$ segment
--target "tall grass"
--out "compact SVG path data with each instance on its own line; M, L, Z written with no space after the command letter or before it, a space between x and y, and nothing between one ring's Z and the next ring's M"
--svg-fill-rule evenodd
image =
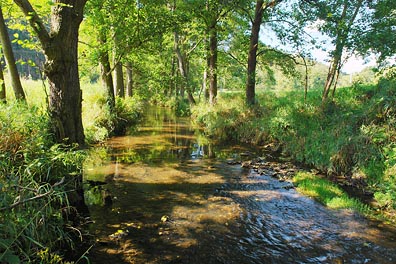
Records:
M303 92L297 91L278 93L263 93L258 96L259 104L253 109L248 109L244 106L240 95L220 97L217 105L210 107L206 105L200 105L192 109L193 117L197 123L204 127L207 134L225 140L234 139L258 144L277 142L282 148L283 153L302 163L316 168L327 175L343 175L348 182L358 188L363 188L374 193L381 209L396 210L396 143L396 81L384 79L380 81L378 85L362 85L356 84L351 87L342 88L338 89L335 100L323 105L321 99L321 91L310 90L305 101Z
M41 252L49 250L55 256L60 249L73 246L72 239L74 231L65 229L68 224L62 215L70 209L68 192L76 179L76 175L80 175L81 166L84 154L76 150L66 150L58 145L53 145L51 136L48 131L48 116L42 111L36 107L30 107L25 104L11 103L0 106L0 224L0 262L18 263L23 262L40 262Z
M78 217L70 218L76 211L73 206L79 197L75 191L81 182L82 164L85 158L85 153L71 146L55 145L49 127L49 117L47 111L47 103L48 85L40 81L23 80L23 85L27 98L27 104L15 102L12 92L8 91L7 104L0 104L0 263L63 263L65 251L75 249L74 240L81 235L74 225L78 223ZM89 84L83 83L83 122L87 139L91 142L103 140L119 129L123 130L138 119L142 110L142 104L140 98L118 99L115 114L111 115L106 111L103 88L98 84Z

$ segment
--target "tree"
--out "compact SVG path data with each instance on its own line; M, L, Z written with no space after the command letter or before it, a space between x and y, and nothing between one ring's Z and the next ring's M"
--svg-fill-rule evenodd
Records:
M218 45L218 22L221 16L219 4L217 1L208 1L207 6L208 14L209 12L209 17L206 23L209 41L209 45L207 59L208 63L209 75L209 102L211 105L215 104L217 95L217 91L218 87L217 78L218 74L217 73Z
M182 90L187 92L187 96L190 104L194 105L196 103L191 91L190 87L189 78L189 67L188 62L189 52L186 52L182 53L180 46L180 39L178 34L176 30L174 33L174 48L177 58L179 71L182 78Z
M83 19L83 10L87 0L54 0L51 12L50 28L49 31L44 23L28 0L14 0L25 15L41 44L46 59L44 67L44 72L48 79L50 88L50 95L49 110L54 130L56 140L62 142L84 144L85 139L82 121L82 92L80 88L78 65L78 40L79 26Z
M329 52L330 58L330 64L322 96L322 102L327 100L332 87L334 93L338 78L343 62L343 56L347 52L351 55L359 45L358 40L358 36L363 34L367 28L367 24L371 22L369 18L371 0L353 0L349 1L343 0L335 0L327 1L321 0L317 1L311 0L302 0L300 6L305 17L309 18L313 23L317 25L318 30L332 39L333 49Z
M266 1L264 4L264 0L257 0L255 9L255 13L254 18L250 20L252 25L251 30L250 43L248 55L247 70L246 96L246 102L249 106L255 104L255 92L256 74L257 54L259 43L259 36L260 28L262 23L263 15L268 9L274 7L283 0Z
M6 60L8 69L11 77L11 83L16 99L24 101L26 100L25 94L23 90L16 64L15 58L12 49L11 42L9 37L2 10L0 5L0 38L4 55Z
M115 91L114 87L112 74L110 62L109 53L106 47L107 41L107 36L102 27L98 35L99 40L98 40L101 45L101 47L98 52L99 54L99 63L101 70L101 74L102 82L106 92L106 101L108 109L110 114L115 114Z
M132 62L128 61L127 60L126 67L127 82L126 89L126 94L128 97L132 97L133 95L133 82L134 84L133 77L133 66Z
M379 62L384 62L388 58L396 54L396 32L395 28L396 22L396 1L390 0L379 0L376 5L373 6L374 12L371 13L371 18L373 22L368 29L364 34L357 35L359 45L358 49L361 54L366 55L372 52L379 54Z
M6 89L4 77L3 70L3 68L0 62L0 103L6 103Z
M207 41L203 42L209 46L206 48L207 54L206 56L207 60L207 64L209 88L209 104L215 104L218 90L218 54L219 32L221 32L221 28L225 23L227 16L239 6L246 3L246 1L233 1L227 0L223 1L215 0L202 0L195 2L191 9L195 16L201 20L205 26Z
M124 98L125 96L125 86L124 82L123 65L121 61L115 61L114 73L115 78L114 79L115 95L119 97ZM114 59L117 60L117 58Z

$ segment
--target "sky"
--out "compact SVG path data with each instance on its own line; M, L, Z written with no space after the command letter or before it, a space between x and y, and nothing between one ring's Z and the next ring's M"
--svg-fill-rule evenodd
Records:
M329 65L329 59L328 52L332 50L333 46L329 38L322 35L315 27L307 28L307 33L322 42L323 42L322 49L318 49L313 47L309 49L312 55L312 57L317 61ZM342 67L341 71L347 74L351 74L361 72L364 68L377 65L375 61L374 56L365 59L356 55L352 55L346 62ZM292 52L294 52L291 47L286 47L280 43L275 34L270 28L263 27L260 32L260 40L264 43L272 47ZM322 50L325 49L326 51Z
M375 58L371 57L367 59L366 60L359 56L353 55L353 56L349 58L343 66L341 70L345 73L347 74L351 74L360 72L367 67L375 66L376 65ZM328 53L321 50L316 49L312 51L312 53L313 57L318 61L328 65Z

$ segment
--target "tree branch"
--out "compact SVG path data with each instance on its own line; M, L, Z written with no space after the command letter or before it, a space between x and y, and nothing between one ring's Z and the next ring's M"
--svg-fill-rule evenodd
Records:
M235 56L231 53L229 52L223 52L229 56L241 65L246 69L246 63L241 61Z
M44 47L47 45L50 40L50 37L48 32L43 22L28 0L14 0L14 3L19 6L22 11L26 17L26 18L37 35L39 39L43 46Z
M189 54L193 52L199 45L204 39L203 38L201 39L196 43L195 44L189 51L187 51L186 55L189 56Z
M14 203L9 206L0 208L0 212L14 208L22 204L36 200L47 196L53 193L54 192L53 188L60 185L64 183L65 178L63 177L60 181L52 185L50 190L45 193L37 195L33 197L20 201Z

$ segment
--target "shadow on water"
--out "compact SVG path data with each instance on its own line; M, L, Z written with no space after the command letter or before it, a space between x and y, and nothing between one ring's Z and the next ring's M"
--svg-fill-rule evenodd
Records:
M227 165L226 159L241 160L241 153L262 153L247 146L222 146L210 145L193 130L186 119L177 119L164 110L155 108L150 111L144 124L138 131L128 136L110 139L105 145L94 150L85 167L86 195L92 221L91 229L98 239L89 256L91 263L392 263L396 262L396 232L378 226L349 211L332 211L297 193L288 182L283 182L265 175L260 175L238 165ZM216 154L216 158L207 158Z

